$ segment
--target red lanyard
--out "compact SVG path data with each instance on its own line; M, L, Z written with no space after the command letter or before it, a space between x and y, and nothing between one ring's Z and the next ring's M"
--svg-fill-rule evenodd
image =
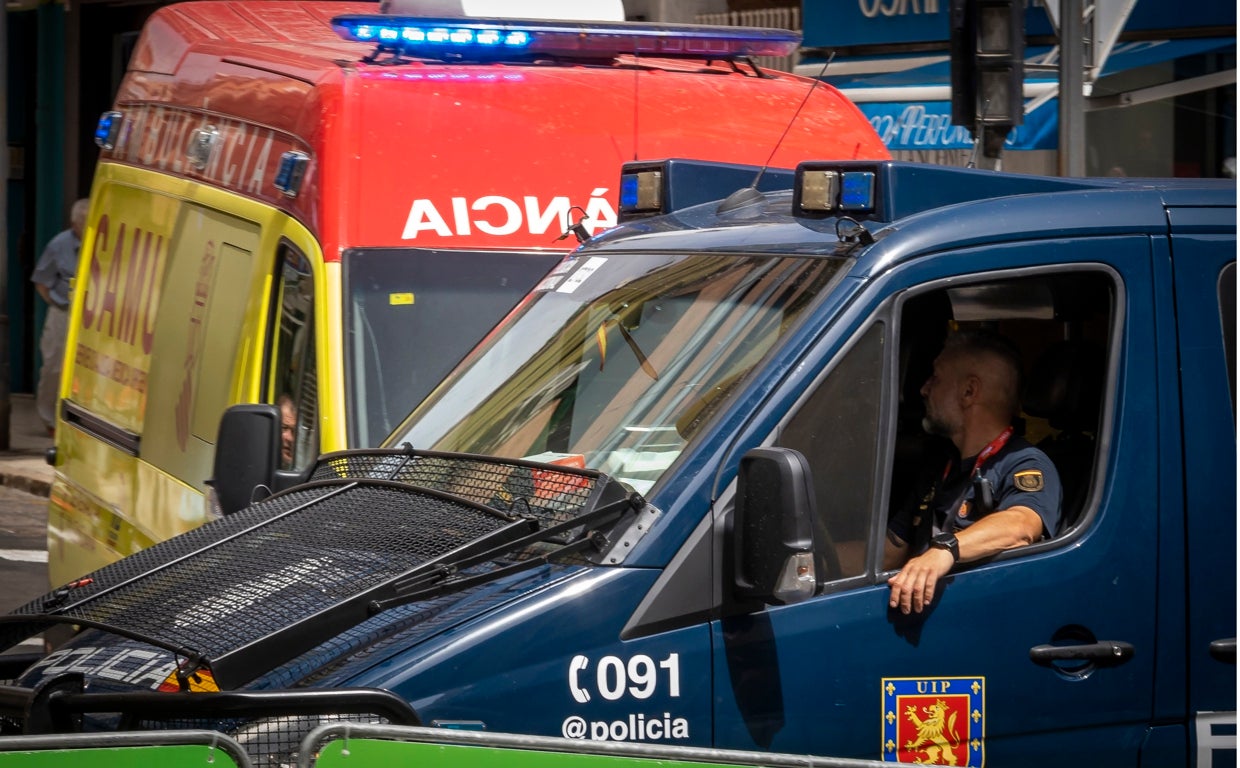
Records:
M986 460L1003 448L1014 432L1013 426L1009 426L981 450L977 456L972 470L969 474L970 478L977 472ZM946 479L950 472L951 464L950 460L944 470L943 479Z
M971 476L975 475L979 469L986 460L1000 450L1010 438L1014 430L1012 426L1008 426L1005 430L987 445L983 449L978 455L970 475Z

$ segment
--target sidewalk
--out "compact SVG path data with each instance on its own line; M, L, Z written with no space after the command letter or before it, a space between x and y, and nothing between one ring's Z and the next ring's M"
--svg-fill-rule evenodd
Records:
M9 430L9 450L0 452L0 485L47 497L54 474L53 468L46 462L45 453L53 444L36 412L34 395L15 393L10 395L11 408Z

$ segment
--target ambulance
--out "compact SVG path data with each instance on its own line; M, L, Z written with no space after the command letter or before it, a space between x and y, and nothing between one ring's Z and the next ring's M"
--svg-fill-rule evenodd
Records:
M735 163L790 165L807 156L884 158L887 152L860 112L829 85L765 69L758 59L793 52L800 36L790 31L593 21L516 20L418 16L416 7L339 2L223 1L181 3L159 9L145 26L114 104L100 120L95 140L101 147L74 293L54 450L48 545L50 579L57 584L205 522L215 511L206 496L220 414L232 403L282 403L285 421L281 460L289 468L305 468L320 452L377 445L461 357L528 293L579 239L616 224L617 170L627 160L688 156Z
M1059 179L891 162L804 161L778 192L756 192L747 173L724 200L678 209L685 188L728 189L717 168L674 162L630 165L617 226L580 246L396 429L384 448L326 453L302 483L66 585L0 618L0 650L53 625L86 628L62 648L0 666L0 727L30 735L204 726L230 734L258 764L288 765L312 727L364 723L522 734L594 743L771 752L817 766L816 757L994 768L1056 764L1116 767L1236 764L1236 187L1231 179ZM893 609L883 553L891 510L914 489L928 440L920 391L949 332L982 328L999 331L1020 351L1025 381L1013 427L1055 463L1062 487L1061 525L1042 540L953 567L922 612ZM218 455L274 456L279 440L269 405L239 405L226 412ZM986 501L980 473L964 514ZM217 470L221 485L255 479Z

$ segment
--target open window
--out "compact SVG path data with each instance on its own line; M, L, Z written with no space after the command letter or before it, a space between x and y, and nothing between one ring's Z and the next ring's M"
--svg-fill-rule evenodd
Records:
M1001 334L1016 346L1022 361L1021 413L1015 424L1017 433L1046 453L1057 468L1063 488L1061 535L1081 521L1095 476L1115 303L1114 279L1106 272L1078 270L958 284L911 295L900 305L896 433L889 504L899 504L913 489L919 468L951 448L926 434L921 425L924 409L920 391L949 332L982 328Z
M286 243L280 251L272 317L272 358L267 401L281 406L285 432L281 464L284 469L303 469L316 459L319 449L317 428L318 416L318 393L315 349L314 282L310 261Z
M895 296L834 360L825 376L803 397L775 437L774 444L802 452L811 466L818 518L817 539L836 555L819 575L823 582L837 582L882 571L875 561L881 551L882 526L888 512L917 490L928 466L941 467L953 448L945 439L928 435L921 424L925 411L920 392L948 335L954 331L983 328L1003 334L1019 351L1023 368L1022 411L1014 426L1025 439L1041 448L1057 467L1064 491L1060 537L1086 518L1099 462L1104 400L1116 322L1117 290L1113 273L1099 269L1076 269L931 284Z

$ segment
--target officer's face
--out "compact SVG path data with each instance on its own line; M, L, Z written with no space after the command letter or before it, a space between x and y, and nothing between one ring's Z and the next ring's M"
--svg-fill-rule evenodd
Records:
M929 433L950 438L962 428L963 420L958 397L959 367L956 361L941 354L934 362L933 373L923 386L920 392L925 405L925 415L923 419L923 428Z

